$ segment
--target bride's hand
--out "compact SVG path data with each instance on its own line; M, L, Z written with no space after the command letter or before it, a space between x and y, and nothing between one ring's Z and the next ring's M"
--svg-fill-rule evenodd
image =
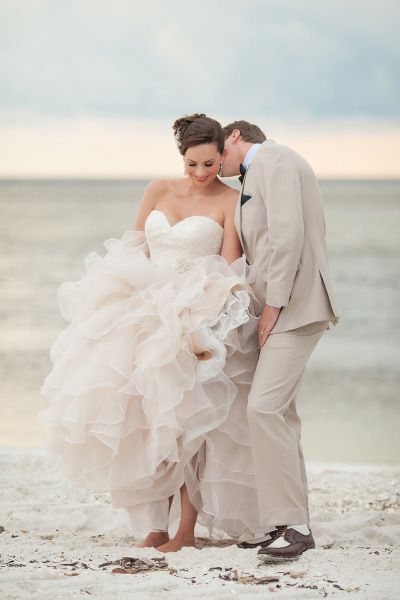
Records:
M209 351L202 351L204 352L196 353L195 352L195 356L196 356L198 360L208 360L212 357L212 353Z

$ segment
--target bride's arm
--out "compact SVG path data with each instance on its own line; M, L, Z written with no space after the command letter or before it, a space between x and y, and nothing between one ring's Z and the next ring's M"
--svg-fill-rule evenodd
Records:
M226 205L224 223L224 234L221 255L226 259L228 263L231 263L243 255L243 251L234 222L234 218L237 199L237 194L234 194L234 200L230 198Z
M147 186L144 192L136 219L134 227L135 230L144 230L144 226L147 218L156 205L164 186L164 182L159 180L155 180L150 182Z

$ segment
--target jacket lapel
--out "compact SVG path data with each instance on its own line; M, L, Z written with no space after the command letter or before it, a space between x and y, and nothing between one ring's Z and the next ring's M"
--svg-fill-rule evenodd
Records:
M236 227L243 250L244 250L243 237L242 238L241 220L242 222L241 216L242 206L247 200L251 198L251 196L246 196L243 192L248 171L247 169L243 177L243 181L241 182L241 186L240 195L236 206L235 219L235 223Z
M241 227L241 194L240 194L237 201L235 213L235 224L237 231L242 247L243 249L243 243Z

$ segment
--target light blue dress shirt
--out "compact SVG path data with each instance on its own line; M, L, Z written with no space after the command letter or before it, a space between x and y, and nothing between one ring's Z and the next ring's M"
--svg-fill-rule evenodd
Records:
M261 145L260 143L256 143L251 146L246 155L244 159L243 164L244 168L247 170L252 161L257 153Z

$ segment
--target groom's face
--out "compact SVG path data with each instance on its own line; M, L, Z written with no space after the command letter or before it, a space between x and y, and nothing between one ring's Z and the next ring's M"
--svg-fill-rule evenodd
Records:
M224 149L223 154L223 165L222 174L224 177L228 177L232 176L239 175L240 171L240 166L241 158L239 145L234 131L229 137L225 139Z

